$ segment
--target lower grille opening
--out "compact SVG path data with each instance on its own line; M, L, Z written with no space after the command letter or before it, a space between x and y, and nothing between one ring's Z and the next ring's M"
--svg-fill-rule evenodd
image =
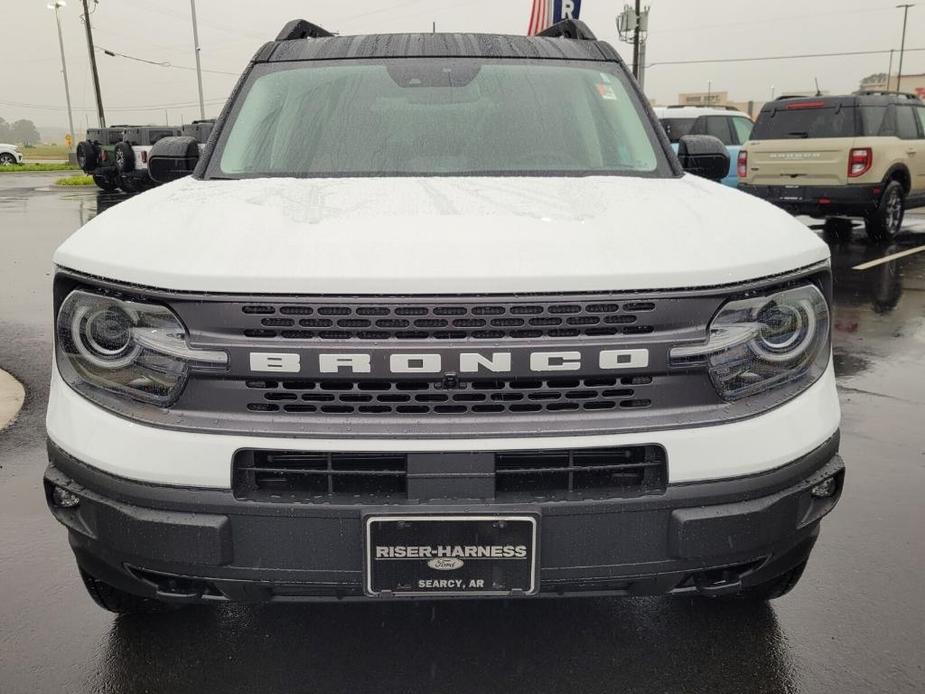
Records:
M667 470L665 450L659 446L646 445L611 448L567 450L501 452L496 455L496 494L553 494L594 491L611 492L611 495L622 496L640 495L664 491L667 483Z
M407 455L403 453L313 453L245 449L236 452L233 465L233 492L238 499L270 502L376 504L400 503L408 499L407 474ZM657 444L591 449L508 451L494 453L494 498L500 501L523 499L540 500L631 497L664 492L667 484L667 457L663 448ZM434 483L440 486L440 498L454 498L446 493L446 481L459 480L459 498L471 498L471 491L463 480L468 471L449 466L430 475Z
M252 450L238 452L235 457L234 474L235 495L239 498L269 500L321 500L337 497L383 500L396 496L404 497L406 490L406 458L404 454L368 453L308 453Z

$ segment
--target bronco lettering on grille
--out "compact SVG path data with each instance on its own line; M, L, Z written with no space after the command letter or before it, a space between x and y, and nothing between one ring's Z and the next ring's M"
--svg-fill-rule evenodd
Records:
M645 368L649 363L649 349L602 349L591 355L577 351L493 352L455 352L450 354L397 352L388 354L382 362L382 371L392 374L438 374L450 371L462 374L488 374L511 373L518 369L535 373L578 371L589 357L594 360L593 367L604 371ZM250 371L257 373L299 373L306 372L322 374L369 374L373 372L373 354L356 352L343 353L251 352L249 356Z

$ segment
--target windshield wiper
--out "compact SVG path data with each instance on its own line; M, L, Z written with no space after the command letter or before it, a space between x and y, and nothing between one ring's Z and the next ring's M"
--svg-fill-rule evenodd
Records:
M794 131L787 134L790 136L801 139L808 139L809 137L808 132L800 131Z

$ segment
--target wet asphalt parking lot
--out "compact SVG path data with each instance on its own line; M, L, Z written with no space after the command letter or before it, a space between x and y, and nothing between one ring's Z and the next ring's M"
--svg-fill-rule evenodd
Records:
M843 500L826 522L805 576L792 594L767 606L723 605L688 599L579 599L555 601L199 607L157 617L116 617L97 608L83 591L62 529L47 513L40 483L46 462L43 420L52 352L51 281L53 249L82 224L119 199L95 191L52 188L55 176L0 174L0 365L26 385L26 404L16 424L0 433L0 694L55 692L404 692L669 692L925 692L925 255L925 251L890 260L885 257L925 245L925 215L908 215L904 233L890 246L870 245L859 228L849 242L831 242L835 275L835 362L843 410L842 454L849 468Z

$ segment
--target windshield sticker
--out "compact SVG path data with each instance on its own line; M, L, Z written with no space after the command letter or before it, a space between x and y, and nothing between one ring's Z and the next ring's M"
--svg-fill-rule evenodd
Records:
M617 100L617 96L612 87L609 84L599 83L596 86L598 92L602 99L609 100Z

